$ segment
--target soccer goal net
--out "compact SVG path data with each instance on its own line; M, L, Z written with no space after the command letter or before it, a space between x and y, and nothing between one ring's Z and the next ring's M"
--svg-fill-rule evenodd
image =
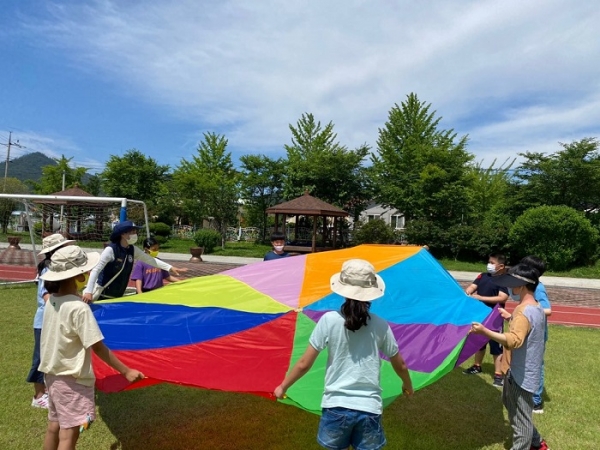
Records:
M27 281L29 277L22 275L23 280L14 280L19 275L14 275L14 267L9 267L12 271L10 276L3 274L2 268L6 266L19 266L26 268L35 267L40 259L38 255L44 237L58 232L68 239L75 239L80 247L101 249L108 240L113 227L122 220L130 220L142 227L139 231L140 240L150 235L147 209L144 202L124 198L102 197L11 194L0 194L0 223L6 236L6 243L0 246L0 282Z

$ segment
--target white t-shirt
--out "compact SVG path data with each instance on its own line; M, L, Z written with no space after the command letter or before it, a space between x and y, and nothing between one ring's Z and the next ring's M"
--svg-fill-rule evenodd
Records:
M342 407L381 415L383 408L380 381L380 351L388 357L395 356L399 352L397 343L389 326L386 321L374 314L370 313L371 318L366 326L362 326L359 330L352 332L344 327L344 319L339 311L331 311L322 316L312 334L309 341L310 345L318 351L328 348L328 357L325 381L325 389L321 404L322 408Z
M105 338L102 334L89 305L83 302L80 297L73 295L58 296L52 293L45 306L40 347L41 362L39 368L41 372L59 376L69 375L75 377L78 383L87 386L94 386L95 378L91 363L91 346Z

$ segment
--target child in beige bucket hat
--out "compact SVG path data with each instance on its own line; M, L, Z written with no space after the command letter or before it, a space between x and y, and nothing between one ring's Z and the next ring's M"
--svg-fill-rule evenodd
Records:
M52 256L48 269L41 277L50 293L44 313L41 340L41 361L39 370L46 374L45 379L49 396L48 409L48 425L43 448L56 448L63 440L71 443L74 448L80 432L88 427L95 418L94 382L95 378L91 363L91 351L126 378L130 383L144 378L142 373L123 364L103 342L104 338L89 306L77 294L79 289L86 284L90 270L98 263L99 254L95 252L85 253L80 247L71 245L57 249Z
M62 235L57 233L48 236L43 239L42 246L42 250L38 253L45 258L38 263L36 280L37 284L37 307L33 322L34 340L34 347L32 357L32 362L30 370L26 380L34 385L34 395L30 405L33 407L47 409L48 401L48 396L44 382L44 374L38 370L40 362L40 344L43 315L46 302L50 295L44 286L44 281L39 281L39 277L48 270L47 267L50 263L50 259L53 253L59 248L73 243L77 241L67 239Z
M310 337L306 351L274 392L276 398L283 398L290 387L311 369L320 352L327 347L329 353L325 377L325 388L321 404L322 414L316 439L324 448L347 448L378 449L384 446L386 441L381 422L383 404L381 396L380 375L380 352L388 357L395 372L402 379L402 389L405 394L412 395L413 389L407 366L399 351L396 340L387 322L378 316L369 312L371 302L385 294L385 281L376 273L372 264L362 259L352 259L343 263L341 271L330 277L330 289L346 299L339 310L325 313L318 322ZM339 426L341 417L345 425Z

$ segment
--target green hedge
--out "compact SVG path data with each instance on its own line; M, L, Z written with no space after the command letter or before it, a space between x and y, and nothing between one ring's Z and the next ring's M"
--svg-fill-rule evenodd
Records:
M512 253L520 258L529 255L535 255L545 260L550 270L561 271L576 266L588 265L594 262L597 257L599 238L599 232L583 214L567 206L540 206L526 211L516 220L509 233L509 237Z

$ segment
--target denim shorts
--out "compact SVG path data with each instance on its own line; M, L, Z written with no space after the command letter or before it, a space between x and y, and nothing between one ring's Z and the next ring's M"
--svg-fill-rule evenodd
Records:
M40 363L40 351L41 329L34 328L34 347L32 359L32 363L30 371L27 377L27 382L35 383L44 384L44 374L38 370Z
M376 450L382 448L386 443L386 441L381 422L381 415L344 408L338 407L332 408L323 408L318 433L317 440L320 445L331 450L341 450L349 448L351 444L355 450Z

